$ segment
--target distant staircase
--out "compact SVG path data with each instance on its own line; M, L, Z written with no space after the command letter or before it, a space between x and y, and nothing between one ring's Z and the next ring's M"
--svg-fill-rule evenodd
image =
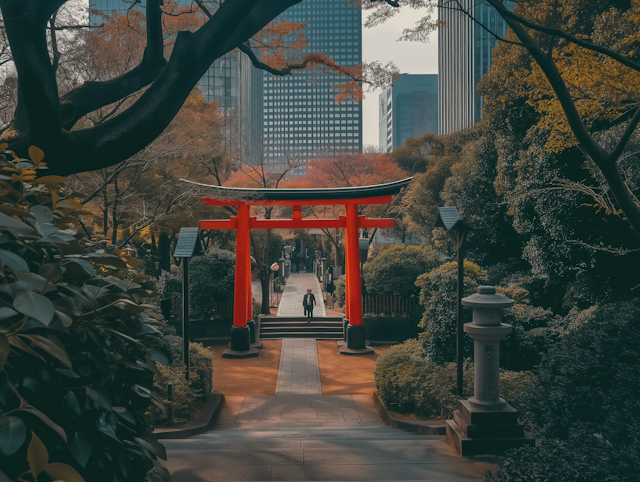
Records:
M262 318L260 322L259 335L259 339L305 338L328 339L343 339L343 321L342 317L319 317L315 318L309 323L306 317L284 317L272 317Z

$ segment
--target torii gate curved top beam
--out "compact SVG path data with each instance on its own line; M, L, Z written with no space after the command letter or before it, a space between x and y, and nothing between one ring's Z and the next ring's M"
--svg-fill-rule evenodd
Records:
M205 220L200 221L200 229L236 229L236 261L234 291L234 315L230 349L225 351L223 356L257 356L257 350L252 350L250 342L250 331L247 323L251 324L253 316L252 309L250 279L249 235L250 229L297 229L320 228L346 228L345 260L346 276L346 315L349 322L347 329L347 350L351 353L365 353L372 349L365 346L365 334L362 322L362 289L359 265L359 228L393 228L395 219L370 219L358 215L358 205L391 203L393 193L397 194L412 181L412 177L398 181L379 185L338 188L284 189L239 188L210 185L183 180L210 192L211 196L204 196L205 205L238 206L238 215L229 219ZM251 205L293 205L292 219L257 219L249 215ZM346 215L335 219L302 218L302 205L346 205Z
M302 188L241 188L204 184L182 179L182 181L207 189L213 189L212 195L219 200L245 202L251 204L264 204L259 201L286 201L287 205L297 204L301 201L334 201L384 197L399 193L404 187L408 186L413 177L389 183L375 185L334 188L312 188L308 189ZM316 205L326 203L315 203Z

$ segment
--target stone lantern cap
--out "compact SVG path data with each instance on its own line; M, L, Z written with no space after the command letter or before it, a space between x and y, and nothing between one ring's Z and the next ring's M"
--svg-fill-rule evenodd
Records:
M461 300L463 306L474 308L481 308L498 309L510 307L514 305L515 301L502 295L496 293L495 286L478 286L478 292Z

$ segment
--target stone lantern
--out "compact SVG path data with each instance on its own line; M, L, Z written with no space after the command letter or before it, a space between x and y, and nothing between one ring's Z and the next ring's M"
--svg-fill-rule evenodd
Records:
M488 454L497 454L507 449L535 444L535 440L525 431L523 425L518 422L518 412L500 397L499 367L500 343L512 330L511 325L501 323L501 309L513 306L514 301L495 292L495 286L479 286L478 292L462 300L462 305L473 309L473 322L464 324L464 330L474 341L474 397L459 402L459 410L455 411L453 420L447 420L447 440L454 445L461 455Z

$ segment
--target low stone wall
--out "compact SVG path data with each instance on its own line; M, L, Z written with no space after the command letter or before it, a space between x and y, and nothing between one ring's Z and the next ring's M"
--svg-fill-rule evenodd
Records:
M363 318L363 322L365 326L366 334L367 339L373 342L382 341L390 341L401 342L411 338L416 338L419 332L415 318L409 317L365 316Z

